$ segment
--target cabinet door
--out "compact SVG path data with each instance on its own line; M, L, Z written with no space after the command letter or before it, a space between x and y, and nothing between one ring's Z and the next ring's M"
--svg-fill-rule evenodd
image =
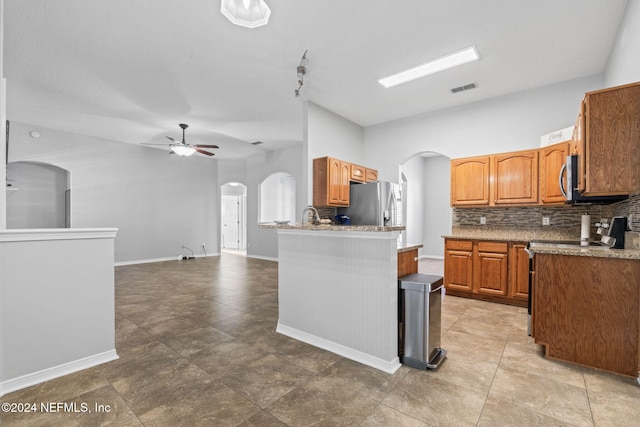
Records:
M367 168L366 171L366 175L365 180L366 182L370 182L377 181L378 179L378 174L377 170Z
M585 153L584 160L586 161L584 195L606 195L629 194L640 189L640 112L640 83L588 93L585 97L584 108Z
M397 254L398 259L398 277L401 277L405 275L414 273L418 273L418 249L408 251L400 252Z
M583 100L580 105L580 109L574 130L573 141L575 152L578 156L578 164L577 169L578 173L577 186L577 191L583 192L585 188L585 176L586 164L585 147L586 143L585 138L585 103Z
M360 182L365 182L366 168L354 164L350 164L350 179L351 181Z
M455 159L451 161L451 206L489 205L490 199L489 195L490 157L486 156L461 159Z
M566 198L561 192L559 182L559 174L562 167L566 162L566 158L569 152L570 142L563 142L540 149L540 189L540 203L545 205L552 204L565 204ZM566 190L566 174L563 178L564 184Z
M472 292L473 288L473 243L470 241L445 241L444 279L445 287L451 289Z
M538 204L538 150L531 150L525 151L495 155L493 159L494 205L523 204Z
M478 293L483 294L506 296L508 285L508 245L504 242L489 242L481 241L477 243L477 254L474 269L474 291Z
M326 157L321 158L317 158L313 160L313 205L318 206L333 206L337 207L344 206L348 206L350 197L349 188L349 184L350 164L337 159Z
M528 300L529 284L529 256L525 250L528 245L525 243L513 243L510 248L508 261L510 270L509 272L508 295L513 298L517 298L525 300Z

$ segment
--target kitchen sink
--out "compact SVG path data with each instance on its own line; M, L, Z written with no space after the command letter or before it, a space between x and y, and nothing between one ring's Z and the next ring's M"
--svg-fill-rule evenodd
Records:
M599 241L589 241L585 244L578 240L573 241L571 240L564 241L554 240L534 240L530 242L530 247L546 247L569 248L578 248L601 249L610 249L610 246L606 245L606 244Z

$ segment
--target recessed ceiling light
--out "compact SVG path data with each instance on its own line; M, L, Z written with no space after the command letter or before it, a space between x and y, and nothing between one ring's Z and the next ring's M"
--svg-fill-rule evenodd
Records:
M40 133L34 130L32 130L29 134L32 138L36 138L36 139L40 137Z
M467 48L428 62L424 64L379 80L378 81L383 87L388 88L414 80L432 74L451 68L470 62L475 61L479 59L479 54L475 46L471 46Z

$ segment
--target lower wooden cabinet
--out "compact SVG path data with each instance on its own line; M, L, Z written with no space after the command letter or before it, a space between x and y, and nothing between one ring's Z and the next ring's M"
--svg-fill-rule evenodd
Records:
M528 256L524 250L526 243L515 243L488 241L445 239L444 281L447 292L452 295L492 301L526 307L528 299ZM522 255L526 255L526 274L525 271L525 259Z
M532 334L537 344L544 345L546 357L604 370L632 377L640 377L640 278L640 260L536 253L534 257L534 283L532 289Z
M398 278L408 274L417 273L418 271L418 249L407 250L409 251L398 252Z

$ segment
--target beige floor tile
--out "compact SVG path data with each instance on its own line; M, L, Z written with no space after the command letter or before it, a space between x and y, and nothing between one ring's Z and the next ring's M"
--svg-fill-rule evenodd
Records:
M593 422L589 402L585 388L572 385L520 369L515 370L499 368L489 394L491 398L512 403L548 417L556 419L568 424L579 426L592 426Z
M432 426L453 426L457 427L468 426L475 426L480 416L485 399L487 394L474 391L470 388L464 388L440 378L430 375L425 371L411 370L381 403Z
M520 405L512 399L499 399L489 395L486 401L477 427L552 427L573 427L574 425L556 419L535 411L525 406Z
M609 427L628 427L640 425L640 387L635 379L629 378L589 369L585 369L585 380L594 420L596 426Z
M384 405L380 405L358 426L363 427L387 427L391 426L396 427L427 427L429 426L425 423Z

